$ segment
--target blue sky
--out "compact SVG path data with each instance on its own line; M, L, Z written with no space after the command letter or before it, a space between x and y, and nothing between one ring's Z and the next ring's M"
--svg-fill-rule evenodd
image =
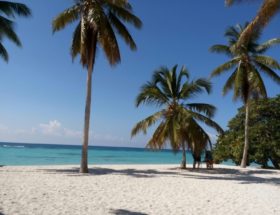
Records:
M114 68L109 66L101 50L99 50L94 71L93 84L93 94L90 145L101 145L143 147L151 133L146 136L140 135L134 139L130 139L130 131L134 124L155 111L155 107L145 107L135 108L134 102L141 85L150 80L153 70L163 65L171 67L176 64L180 66L185 65L190 71L192 78L208 77L211 71L227 59L223 56L209 53L208 49L212 44L227 43L223 35L226 27L251 20L254 16L262 1L257 1L253 4L243 4L229 8L225 7L223 0L210 1L184 0L139 1L133 0L134 11L142 20L144 25L141 31L130 29L138 46L137 52L131 52L120 40L120 46L122 54L122 63ZM23 43L23 48L17 48L8 41L3 42L10 53L10 60L8 64L0 60L0 141L67 144L80 144L83 126L86 82L86 72L80 65L78 59L72 63L70 55L70 46L74 24L62 31L52 35L51 22L54 17L72 4L72 0L23 0L19 2L25 3L33 10L33 17L28 19L17 18L17 31ZM212 95L202 95L193 101L207 102L215 105L218 109L215 119L222 127L226 128L227 123L236 113L237 109L241 104L232 102L232 94L222 98L221 90L227 75L212 80L214 86ZM279 15L264 31L261 41L280 36ZM269 96L275 96L279 91L279 86L265 79L268 90ZM275 47L268 53L280 61L280 47ZM207 131L214 134L212 130Z

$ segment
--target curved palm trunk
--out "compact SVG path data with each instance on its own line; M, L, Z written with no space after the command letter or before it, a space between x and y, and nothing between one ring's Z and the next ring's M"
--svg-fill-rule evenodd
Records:
M182 146L182 158L181 165L181 169L186 169L186 154L185 143L183 143Z
M246 168L247 164L248 154L249 145L248 134L249 127L248 129L249 124L248 126L249 118L249 102L246 102L245 105L245 138L243 154L241 165L242 168Z
M83 142L82 151L82 155L80 169L80 173L88 173L88 152L89 132L90 124L91 104L92 83L92 76L95 58L96 48L96 37L93 37L92 41L91 42L90 47L88 47L88 64L87 69L88 67L87 79L86 100L84 123Z

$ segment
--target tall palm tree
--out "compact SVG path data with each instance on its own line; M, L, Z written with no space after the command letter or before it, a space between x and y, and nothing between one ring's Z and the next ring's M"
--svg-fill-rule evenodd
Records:
M210 138L198 122L201 122L216 129L220 132L222 131L221 127L210 118L213 117L215 111L215 107L209 104L201 103L184 103L188 100L205 91L210 94L211 86L209 81L202 78L192 81L190 81L188 72L184 66L177 75L177 65L170 70L166 67L162 67L155 71L152 78L152 81L143 85L136 99L136 105L138 108L141 104L154 105L162 108L161 110L137 123L132 130L131 134L134 136L140 132L146 133L147 129L156 123L159 123L147 145L148 148L157 149L162 149L169 142L174 151L178 151L181 147L183 151L183 157L181 167L186 169L186 159L185 155L186 145L187 143L193 149L195 148L191 145L200 144L205 145Z
M82 65L87 68L87 82L86 101L84 125L82 155L80 171L82 173L88 173L88 151L89 129L90 121L91 99L92 77L96 54L96 50L98 46L102 48L108 60L110 65L114 65L120 62L121 60L120 52L116 35L117 34L121 37L130 48L132 50L136 50L136 45L131 35L125 25L125 23L132 24L135 28L140 28L142 24L141 20L133 14L132 7L127 0L75 0L75 4L58 15L53 21L53 31L55 32L61 30L68 25L76 21L79 22L78 23L73 35L73 39L71 49L71 54L73 59L78 55L80 55Z
M21 47L21 43L20 40L15 32L15 28L13 19L16 15L20 16L27 17L31 15L31 10L24 4L6 1L0 1L0 56L4 61L8 62L9 58L9 56L8 52L2 43L3 39L6 38L8 39L16 45L20 47Z
M262 6L261 7L256 16L253 20L246 28L241 35L238 42L234 48L239 48L243 45L247 45L250 41L254 34L260 32L271 20L280 10L280 1L278 0L263 0ZM255 2L255 0L226 0L226 4L230 6L231 5L235 3L246 2Z
M228 40L228 45L215 45L210 48L210 51L225 54L230 58L230 60L216 68L211 75L212 77L221 75L231 70L232 73L226 82L223 89L223 95L227 94L231 90L235 91L233 95L234 100L240 98L244 104L246 109L245 126L245 136L244 149L241 167L245 168L247 164L248 150L249 146L248 137L249 104L251 99L253 99L261 97L266 98L267 94L265 86L261 76L260 72L266 75L280 85L280 77L276 74L274 70L280 70L280 65L276 60L263 54L272 46L280 43L280 39L272 39L260 44L258 42L260 34L256 34L251 39L247 45L242 47L238 52L233 51L232 47L237 43L247 25L241 26L237 25L234 27L229 27L226 31L225 35Z

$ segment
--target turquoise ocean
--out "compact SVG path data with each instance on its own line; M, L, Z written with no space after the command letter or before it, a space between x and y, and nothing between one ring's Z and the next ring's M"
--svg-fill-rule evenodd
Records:
M36 144L20 143L10 143L0 142L0 165L52 165L75 164L79 164L81 157L81 146L73 145ZM175 154L170 150L153 151L146 149L133 148L115 147L89 146L89 164L176 164L180 164L182 154L180 152ZM187 163L192 163L192 156L190 152L187 152Z

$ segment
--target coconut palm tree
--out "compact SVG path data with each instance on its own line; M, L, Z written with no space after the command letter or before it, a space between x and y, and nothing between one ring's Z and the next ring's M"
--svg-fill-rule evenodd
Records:
M246 111L245 124L245 136L244 149L241 167L245 168L247 164L247 160L249 144L248 139L248 123L250 99L255 99L261 97L266 98L267 94L265 86L262 78L261 73L265 74L278 84L280 84L280 77L276 74L274 70L280 70L280 65L276 60L263 54L272 46L280 43L280 39L272 39L260 44L258 42L260 34L255 34L247 45L242 47L239 51L233 51L232 47L235 46L247 25L242 26L237 24L235 27L229 27L226 31L225 35L228 40L228 45L215 45L210 48L211 52L221 53L227 55L230 59L230 60L216 68L211 75L212 77L220 75L232 70L232 73L226 82L223 89L223 95L227 94L229 90L233 90L233 100L241 99L245 106Z
M152 81L143 85L136 99L136 106L138 107L143 104L151 105L155 105L162 108L162 109L141 121L136 124L132 130L131 135L134 136L142 131L145 135L148 128L157 123L159 123L147 145L148 148L157 149L162 149L169 142L174 151L178 151L181 147L183 151L183 157L181 167L186 169L186 144L190 146L194 150L194 145L199 144L205 145L210 139L204 129L200 126L199 122L205 123L205 124L214 128L220 132L222 132L221 127L210 118L213 117L215 111L215 107L209 104L201 103L184 103L188 100L205 91L210 94L211 85L208 80L201 78L196 80L190 81L189 77L189 73L184 66L177 75L177 65L170 69L162 67L155 71L152 78Z
M141 20L133 14L132 7L127 0L76 0L74 5L61 13L53 21L53 31L55 32L61 30L70 24L76 21L77 25L74 32L71 50L71 54L73 59L78 55L80 55L82 65L87 68L87 84L86 101L84 125L82 155L80 171L82 173L88 173L88 160L87 162L88 152L89 129L90 121L92 76L95 60L97 47L101 47L105 53L105 55L110 65L115 65L121 61L120 51L116 35L117 33L132 50L136 50L136 45L125 24L130 24L139 29L142 25Z
M22 44L21 44L20 40L15 32L15 28L13 19L16 15L19 16L27 17L31 15L31 10L24 4L6 1L0 1L0 56L4 61L8 62L9 58L9 56L8 52L2 43L3 39L6 38L8 39L16 45L20 47L21 47Z
M250 41L254 34L260 32L271 20L279 11L280 9L280 1L278 0L264 0L262 5L256 16L253 20L246 28L241 35L238 42L234 48L239 48L243 45L247 45ZM231 5L235 3L246 2L255 2L255 0L226 0L226 4L230 6Z

